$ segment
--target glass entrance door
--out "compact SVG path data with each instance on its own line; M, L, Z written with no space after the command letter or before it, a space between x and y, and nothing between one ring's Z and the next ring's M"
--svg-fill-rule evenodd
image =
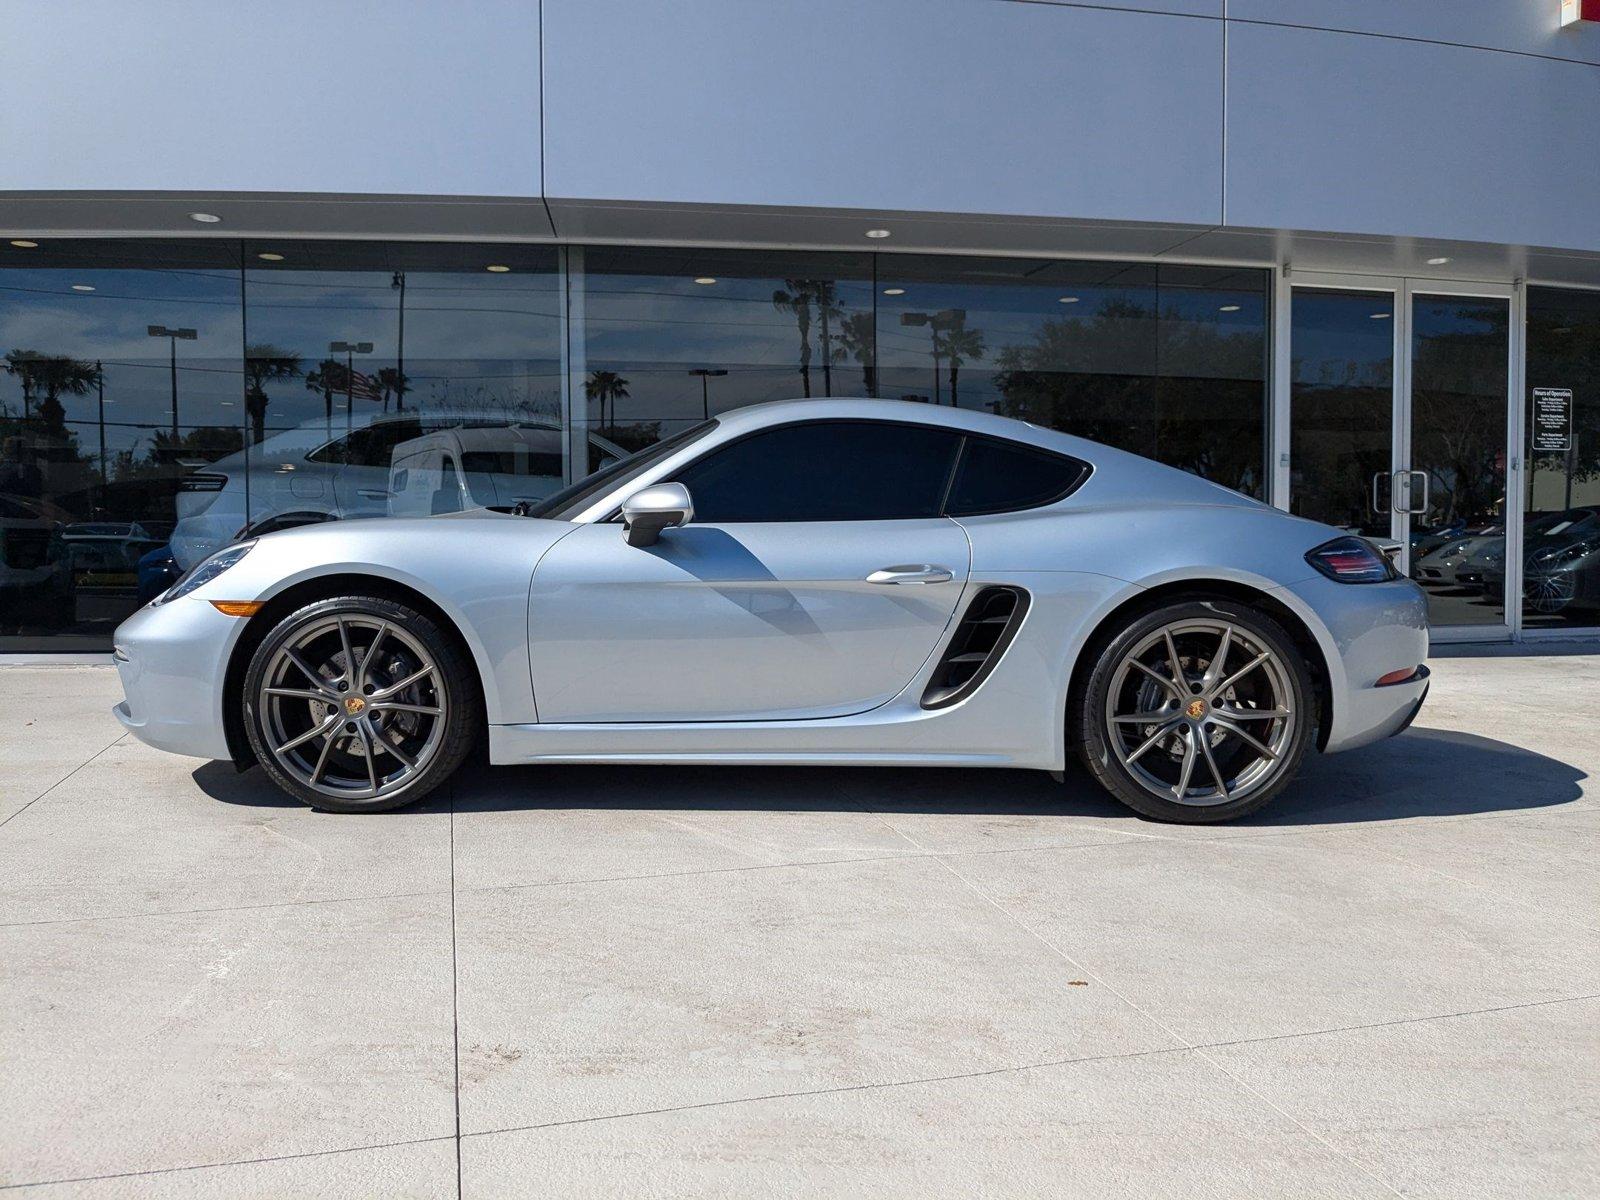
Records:
M1409 416L1405 462L1399 466L1392 495L1397 522L1404 524L1410 573L1429 593L1430 626L1436 631L1509 631L1506 608L1507 483L1510 363L1510 297L1430 293L1419 288L1410 295Z
M1458 292L1453 285L1402 279L1297 276L1289 300L1288 506L1291 511L1387 543L1398 564L1428 592L1431 627L1441 640L1508 636L1506 551L1507 477L1511 369L1510 290L1487 287Z

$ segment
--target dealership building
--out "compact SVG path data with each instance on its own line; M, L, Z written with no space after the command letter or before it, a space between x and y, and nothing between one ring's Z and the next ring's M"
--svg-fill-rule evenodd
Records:
M276 0L255 4L16 0L0 83L0 655L107 652L115 623L207 552L241 536L324 520L438 511L546 494L620 456L729 409L783 397L870 396L994 411L1141 453L1295 512L1394 542L1405 569L1425 585L1438 639L1557 638L1600 628L1600 5L1593 0L866 0L473 0Z

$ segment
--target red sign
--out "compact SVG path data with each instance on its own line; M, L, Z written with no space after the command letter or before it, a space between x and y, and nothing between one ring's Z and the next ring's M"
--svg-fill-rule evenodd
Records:
M1581 21L1593 21L1600 22L1600 0L1560 0L1560 24L1566 26Z

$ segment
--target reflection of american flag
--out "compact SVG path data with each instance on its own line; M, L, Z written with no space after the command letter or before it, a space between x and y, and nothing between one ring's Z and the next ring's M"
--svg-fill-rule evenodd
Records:
M382 394L380 386L375 378L359 371L350 372L349 388L339 390L347 390L354 397L375 401L382 399Z

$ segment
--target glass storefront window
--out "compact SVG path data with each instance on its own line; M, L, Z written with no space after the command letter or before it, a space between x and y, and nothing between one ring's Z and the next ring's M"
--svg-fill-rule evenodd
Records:
M590 430L627 451L635 450L725 410L769 400L874 395L872 260L870 255L588 247L582 250L582 272L574 271L569 286L582 289L583 328L572 333L582 343L581 390Z
M1148 265L744 250L205 239L182 241L62 241L0 249L0 650L107 648L114 624L208 554L241 537L348 517L408 516L543 499L634 451L735 407L776 399L874 396L987 409L1105 441L1260 496L1265 434L1267 271Z
M1527 487L1523 553L1523 621L1528 629L1600 625L1600 293L1535 287L1528 290L1525 443Z
M176 519L175 502L185 477L245 448L245 415L240 354L243 334L237 244L216 242L138 243L83 240L28 247L0 246L0 627L0 651L104 649L116 624L177 574L168 546Z
M1268 278L1262 271L1139 264L881 255L879 260L878 337L882 395L994 411L1157 459L1258 497L1264 493Z
M239 537L328 520L452 511L486 501L507 504L552 493L567 479L560 395L561 345L557 256L550 247L495 247L393 243L249 243L244 248L243 284L247 331L242 362L247 446L187 479L180 490L172 548L183 569ZM410 475L403 480L395 465L402 458ZM417 481L435 480L423 495Z

